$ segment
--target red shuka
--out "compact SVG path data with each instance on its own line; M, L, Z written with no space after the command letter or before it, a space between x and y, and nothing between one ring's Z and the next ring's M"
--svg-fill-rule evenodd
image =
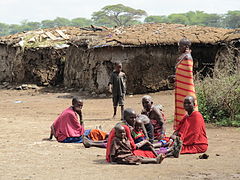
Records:
M202 153L206 151L208 147L208 140L206 134L206 130L204 120L200 112L196 111L195 111L189 116L187 115L182 119L177 128L178 133L183 143L181 154L189 153L191 154L198 153Z
M115 136L115 129L113 128L110 133L108 137L107 145L106 150L106 158L107 162L110 162L110 153L111 145L112 141ZM126 134L127 139L130 141L130 144L133 149L136 149L136 146L132 137L131 134L130 128L126 125L121 125L125 128Z
M133 139L131 135L131 131L129 127L126 125L121 125L125 128L126 134L127 139L130 141L130 144L132 148L133 152L134 155L137 156L152 158L155 158L156 157L153 153L152 151L146 151L140 150L136 150L136 146ZM109 162L110 162L111 145L113 140L115 136L115 129L113 128L110 133L108 137L108 140L106 150L106 161Z

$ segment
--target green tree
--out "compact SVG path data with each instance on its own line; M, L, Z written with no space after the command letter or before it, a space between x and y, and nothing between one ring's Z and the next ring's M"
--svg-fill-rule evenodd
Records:
M103 7L100 11L94 12L92 15L92 19L96 25L115 26L124 26L133 24L137 22L137 20L138 20L144 16L148 15L147 14L144 10L136 9L130 8L132 7L125 6L121 4L116 4L118 5L111 5Z
M4 23L0 23L0 36L8 35L9 33L9 25Z
M53 20L54 24L54 27L69 26L71 23L71 21L65 18L59 17L57 17L57 18Z
M41 27L44 28L50 28L54 27L54 21L52 20L45 20L41 21Z
M17 24L13 24L9 25L9 34L14 34L20 32L21 32L21 26Z
M240 11L238 10L234 11L227 11L229 12L225 15L224 22L225 27L230 28L240 28Z
M79 26L80 27L89 26L94 23L90 20L85 18L74 18L76 19L72 19L70 24L72 25L70 26Z
M169 21L167 17L168 16L149 16L145 18L144 22L147 23L168 23Z
M184 14L172 14L168 16L169 21L170 23L185 24L189 24L189 20L187 16Z
M221 22L221 16L216 14L211 14L205 13L202 11L190 11L186 13L185 14L188 19L189 23L189 25L197 25L208 26L219 27Z

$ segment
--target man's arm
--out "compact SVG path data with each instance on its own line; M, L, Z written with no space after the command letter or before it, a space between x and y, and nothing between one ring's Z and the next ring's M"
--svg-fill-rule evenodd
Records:
M161 137L159 138L163 138L165 136L166 128L165 122L163 118L162 114L158 108L154 107L153 106L153 111L157 121L158 121L159 124L162 128L161 133Z
M112 93L113 79L113 72L110 77L109 84L108 82L109 92Z
M146 129L144 123L142 123L142 128L143 132L146 137L147 140L149 140L148 134Z
M141 148L142 146L147 145L152 146L152 145L148 140L144 140L136 144L137 149Z
M79 112L80 124L83 125L84 124L83 119L82 111Z

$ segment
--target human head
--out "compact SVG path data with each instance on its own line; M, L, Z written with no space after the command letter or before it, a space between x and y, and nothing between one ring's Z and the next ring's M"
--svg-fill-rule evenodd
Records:
M120 139L124 139L126 136L125 128L120 124L118 124L114 127L115 131L115 136Z
M142 97L142 105L145 110L149 111L151 109L153 102L151 97L152 96L146 95Z
M121 72L122 68L122 63L120 62L116 62L115 65L115 71L117 72Z
M149 117L143 114L141 114L137 116L136 121L139 119L140 120L144 123L142 124L149 124L150 123L150 119L148 118Z
M195 99L193 96L186 96L184 100L184 108L188 113L189 114L190 114L194 111Z
M134 110L130 108L126 108L123 113L124 119L129 125L133 127L134 125L134 123L136 119L136 114Z
M74 111L79 112L80 112L83 106L83 101L78 97L73 97L72 102L72 106L74 110Z
M190 40L186 39L188 38L184 38L180 40L178 44L178 46L179 52L184 53L186 50L187 49L191 47L191 43Z
M134 128L137 132L138 131L142 128L143 124L143 121L140 119L138 117L135 121Z

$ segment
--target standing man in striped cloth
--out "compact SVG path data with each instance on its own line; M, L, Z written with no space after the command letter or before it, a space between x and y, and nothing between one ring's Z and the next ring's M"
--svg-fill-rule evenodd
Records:
M178 47L179 45L179 51L181 54L179 58L177 60L175 78L175 108L174 127L174 131L186 113L183 106L184 98L187 96L193 96L195 100L195 110L199 110L197 108L197 101L194 83L193 80L193 60L191 55L191 51L190 46L191 48L191 43L188 39L184 38L179 41Z

